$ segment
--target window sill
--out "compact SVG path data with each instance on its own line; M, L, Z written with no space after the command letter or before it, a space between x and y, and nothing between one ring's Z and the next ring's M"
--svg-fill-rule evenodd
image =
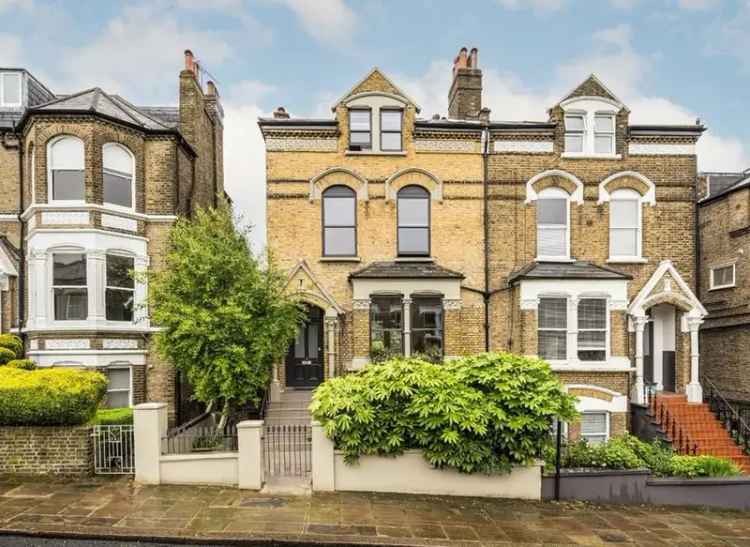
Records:
M345 153L346 156L405 156L407 155L406 151L385 151L375 150L357 151L347 150Z
M394 259L397 262L426 262L430 263L435 262L433 258L429 256L415 256L411 257L407 256L400 256Z
M325 256L320 257L319 262L361 262L361 258L357 256Z
M579 361L574 362L562 361L549 361L551 369L555 371L586 372L629 372L635 370L635 368L630 366L614 365L609 365L599 362L593 362L590 364L584 364Z
M566 257L538 257L534 259L537 262L545 262L568 263L573 263L577 260L572 258Z
M589 153L567 152L563 152L560 156L564 159L606 159L617 160L622 159L622 154L601 154Z
M708 290L709 292L714 291L716 291L728 289L732 289L736 287L736 283L731 285L726 285L711 287Z
M644 264L648 263L648 259L641 257L611 257L606 260L607 263L622 264Z

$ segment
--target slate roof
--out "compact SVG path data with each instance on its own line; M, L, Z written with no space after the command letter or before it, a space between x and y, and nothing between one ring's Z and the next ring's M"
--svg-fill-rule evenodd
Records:
M750 168L741 173L724 173L716 174L708 173L709 181L709 185L712 191L708 196L699 201L699 204L707 203L738 190L745 188L750 187ZM713 191L714 186L719 186L719 191Z
M620 272L610 268L596 265L586 261L577 261L573 262L533 262L512 273L508 278L508 285L520 279L632 279L631 275Z
M465 275L443 267L433 262L421 261L407 262L409 261L384 261L382 262L374 262L369 264L363 268L351 273L349 278L423 278L444 279L448 278L463 279Z

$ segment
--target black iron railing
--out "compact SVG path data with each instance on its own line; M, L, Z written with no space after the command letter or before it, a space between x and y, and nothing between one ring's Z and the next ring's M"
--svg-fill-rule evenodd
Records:
M311 446L311 426L302 424L288 424L284 425L265 425L263 433L265 474L269 476L300 476L305 477L309 475L312 469Z
M702 378L702 383L704 387L704 400L737 444L743 449L745 453L750 454L750 423L747 419L746 414L750 413L750 409L746 408L740 408L739 405L730 403L710 378L704 375Z

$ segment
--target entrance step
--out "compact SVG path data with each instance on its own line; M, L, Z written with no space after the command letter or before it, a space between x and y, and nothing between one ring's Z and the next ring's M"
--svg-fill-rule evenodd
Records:
M311 496L311 486L309 478L292 476L272 476L267 477L263 487L260 492L261 494L291 496Z
M264 419L266 424L273 425L296 424L304 424L309 425L311 421L311 416L308 409L312 398L312 390L300 390L288 389L280 394L279 400L269 403Z

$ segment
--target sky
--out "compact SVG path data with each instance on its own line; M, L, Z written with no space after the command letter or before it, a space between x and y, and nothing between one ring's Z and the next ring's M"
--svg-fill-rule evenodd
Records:
M589 74L594 73L631 109L631 123L694 123L697 117L710 129L699 142L699 169L717 171L733 171L750 168L750 31L750 0L478 0L471 2L430 0L103 0L0 0L0 66L23 66L57 93L70 93L96 85L140 105L175 105L184 49L190 48L217 84L225 110L225 186L245 220L252 223L255 251L261 251L265 241L265 156L257 119L282 105L294 116L331 116L331 106L376 65L422 107L422 117L446 113L452 61L461 46L477 47L484 80L484 102L496 120L546 120L546 110Z

